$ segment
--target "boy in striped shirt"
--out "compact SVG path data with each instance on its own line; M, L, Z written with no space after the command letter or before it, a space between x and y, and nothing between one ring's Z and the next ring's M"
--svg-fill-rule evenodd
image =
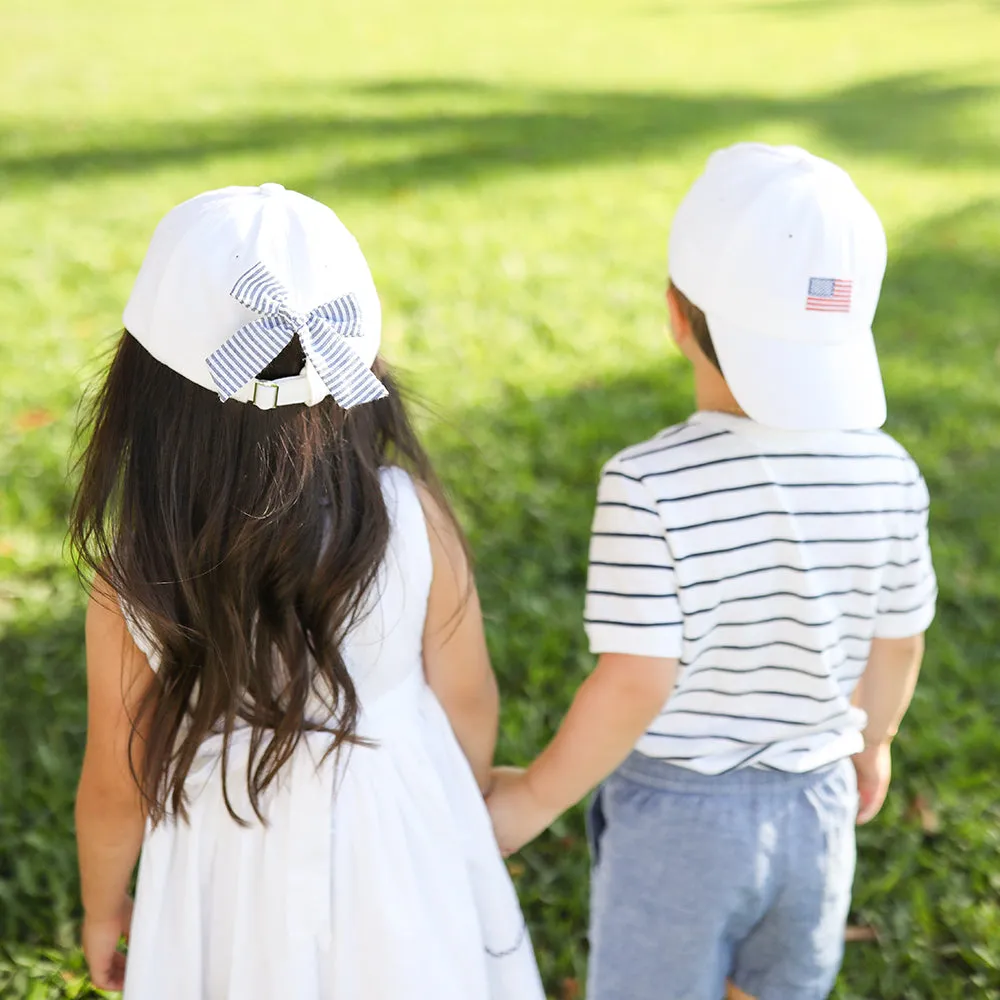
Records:
M602 781L589 813L593 855L589 1000L720 1000L727 987L766 1000L816 1000L828 996L840 965L855 862L854 826L877 814L890 784L890 743L910 701L937 592L927 538L928 495L918 468L905 450L883 432L885 401L871 329L886 261L885 234L875 212L842 170L797 148L742 144L716 153L679 208L671 233L668 305L674 339L693 366L698 410L689 420L619 454L604 467L593 526L585 619L591 650L600 656L552 743L525 772L499 768L490 804L501 847L514 852Z

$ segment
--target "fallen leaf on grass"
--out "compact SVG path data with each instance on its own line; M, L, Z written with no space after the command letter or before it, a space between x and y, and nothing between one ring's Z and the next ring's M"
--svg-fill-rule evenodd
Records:
M923 795L917 794L912 801L906 815L909 820L918 820L922 830L927 836L935 836L940 832L941 824L939 816Z
M50 424L56 419L55 414L49 410L40 408L25 411L18 415L14 420L15 427L19 430L24 431L41 428Z
M525 871L525 868L523 863L519 861L508 861L507 863L508 871L511 877L516 879L523 875Z
M578 1000L581 995L579 981L574 978L566 978L562 983L561 1000Z
M845 928L844 939L846 943L853 943L876 942L879 940L877 931L873 926L849 925Z

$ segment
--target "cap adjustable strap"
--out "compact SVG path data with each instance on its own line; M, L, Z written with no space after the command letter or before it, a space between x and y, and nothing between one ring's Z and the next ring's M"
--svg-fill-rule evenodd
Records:
M279 406L312 402L314 394L307 374L272 380L253 379L230 397L239 401L253 404L262 410L269 410Z

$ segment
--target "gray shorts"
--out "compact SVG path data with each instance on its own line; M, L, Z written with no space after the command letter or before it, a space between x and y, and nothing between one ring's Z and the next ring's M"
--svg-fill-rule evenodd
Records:
M829 994L840 966L855 863L856 775L849 759L803 776L747 768L712 778L635 753L600 788L590 809L590 840L594 860L591 889L591 953L587 1000L723 1000L726 979L760 1000L820 1000Z

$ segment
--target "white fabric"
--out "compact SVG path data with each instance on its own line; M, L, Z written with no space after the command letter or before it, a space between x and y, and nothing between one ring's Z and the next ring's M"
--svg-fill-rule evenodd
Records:
M157 360L195 383L213 391L218 390L205 360L244 325L258 316L231 296L235 284L254 264L263 263L291 293L290 307L302 313L347 294L356 296L362 321L361 334L343 340L368 368L377 356L381 334L381 308L372 276L357 241L328 206L271 182L255 187L229 187L202 193L173 208L158 224L123 313L124 326ZM310 379L313 392L301 401L314 403L330 394L320 379ZM245 402L253 391L236 396Z
M753 764L793 772L810 771L861 749L865 715L849 702L866 664L873 636L903 638L924 632L933 617L937 590L928 541L928 494L916 464L898 444L881 432L790 432L761 427L748 419L716 413L699 413L686 422L619 454L604 467L593 525L585 618L592 651L679 659L676 690L636 746L643 753L710 775Z
M741 408L762 425L794 430L875 429L886 419L885 397L871 330L886 264L886 237L876 212L842 169L799 148L742 143L714 153L676 212L670 235L669 266L672 281L705 315L721 368Z
M394 469L383 477L393 520L390 548L368 616L351 632L344 650L364 707L358 733L377 741L375 748L357 747L316 767L329 739L313 733L306 737L266 798L267 828L254 821L245 792L246 730L237 736L230 759L228 789L237 810L250 824L240 828L223 807L219 737L205 741L189 779L190 825L168 821L146 832L127 965L126 1000L422 1000L543 1000L544 995L521 912L475 781L442 709L422 676L421 645L432 567L423 514L410 477ZM140 629L135 638L157 660Z

